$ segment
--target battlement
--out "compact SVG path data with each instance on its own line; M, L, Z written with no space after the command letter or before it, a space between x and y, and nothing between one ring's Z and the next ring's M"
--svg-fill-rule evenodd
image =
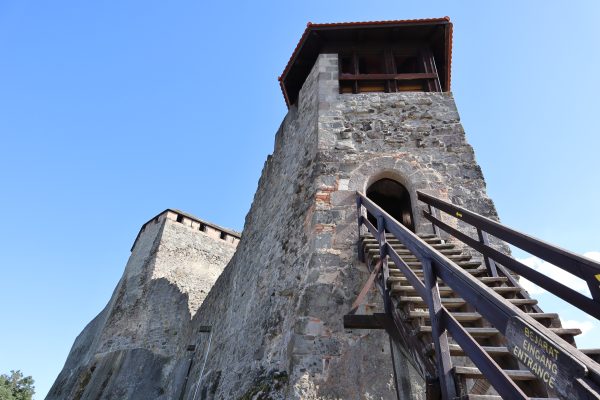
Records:
M142 226L130 250L133 251L140 236L144 232L148 225L153 223L156 224L162 222L165 218L199 231L214 239L223 240L236 246L239 242L241 238L241 233L221 227L212 223L198 218L192 215L176 209L166 209L142 225Z

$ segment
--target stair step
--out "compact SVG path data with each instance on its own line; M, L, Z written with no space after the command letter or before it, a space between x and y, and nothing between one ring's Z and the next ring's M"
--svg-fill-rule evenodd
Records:
M389 282L392 278L391 276L388 280L389 283L392 283L390 292L394 295L400 293L411 294L415 294L417 293L414 287L413 286L395 285L394 286L393 281ZM447 287L439 287L439 291L441 296L445 295L452 294L453 290L450 288L446 286Z
M470 274L475 276L479 276L484 274L488 272L487 271L485 267L479 266L481 267L475 268L465 269L464 271ZM404 274L398 269L394 266L394 267L389 269L390 273L390 276L404 276ZM412 271L418 276L423 276L423 270L421 269L413 269Z
M395 283L404 282L408 282L407 278L403 275L395 274L397 275L392 276L390 270L390 276L388 279L388 285Z
M442 306L443 304L446 308L455 307L459 307L466 304L465 300L461 298L441 298ZM399 299L400 302L412 303L416 305L421 307L426 306L425 301L421 297L415 296L400 296ZM512 304L517 306L526 305L536 305L538 302L534 299L504 299Z
M445 255L457 255L462 254L462 250L453 248L450 248L446 249L439 249L439 252Z
M600 349L598 348L594 348L590 349L579 349L581 352L589 356L596 356L600 355Z
M445 257L455 262L465 261L469 261L471 260L471 256L467 254L460 254L456 255L450 255ZM419 259L417 257L413 256L405 256L401 259L406 263L412 263L416 262L420 263ZM477 263L481 265L481 262Z
M426 239L433 238L440 238L437 235L429 233L425 233L425 234L420 233L416 235L420 238ZM374 237L369 233L365 234L367 235L361 235L361 239L364 240L374 240ZM388 232L386 232L386 238L390 237L394 238L394 235Z
M508 278L503 276L501 277L491 277L485 276L487 277L482 277L478 278L478 280L485 284L492 283L503 283L508 282Z
M466 268L478 267L481 263L480 261L472 260L471 262L470 257L464 257L462 256L459 258L453 256L448 258L457 264ZM408 265L412 267L416 267L421 266L421 262L415 258L401 257L402 260ZM371 257L372 263L375 263L379 261L379 253ZM394 261L388 259L388 264L394 265Z
M442 240L438 237L435 237L431 238L426 238L421 240L423 240L427 243L432 244L441 244L442 242Z
M483 318L480 313L474 312L451 312L451 315L455 318L460 322L470 322L477 321ZM558 318L558 314L554 313L528 313L529 316L537 320L550 319L554 319ZM425 310L413 310L409 312L408 318L424 318L429 319L429 312Z
M459 322L471 322L480 320L483 317L479 313L473 312L450 312ZM411 319L422 318L429 319L429 312L422 310L413 310L409 311L408 318Z
M455 366L454 369L455 374L459 375L465 378L478 379L484 379L485 377L479 370L478 368L473 367L459 366ZM534 374L529 371L525 370L504 370L505 373L512 379L516 381L527 381L536 380L537 378Z
M463 327L472 337L477 338L485 338L494 336L499 334L499 331L497 329L488 327ZM416 333L420 334L431 333L433 329L428 325L422 325L417 328Z
M483 350L487 352L491 357L505 356L511 354L507 347L503 346L481 346ZM449 343L450 356L464 356L465 354L461 347L457 344ZM433 343L427 345L426 351L429 353L435 353L435 347Z
M464 329L474 337L490 337L499 334L499 332L497 329L490 327L464 327ZM581 330L576 328L546 328L554 333L559 336L575 336L581 334ZM431 333L431 326L427 325L422 325L417 329L417 333L421 334L426 333Z
M539 302L535 299L520 299L516 298L518 299L504 299L517 306L532 305L537 305L538 303Z
M600 363L600 349L580 349L581 353L582 352L590 358L598 363Z
M456 263L467 262L473 262L477 264L475 265L479 265L482 263L478 261L470 261L471 257L467 255L460 255L456 256L454 255L450 255L452 256L447 256L447 258ZM414 256L412 257L401 257L403 261L407 263L409 265L414 264L412 265L416 264L420 265L420 261L415 257Z
M392 245L391 246L396 252L396 253L402 257L407 256L415 256L409 250L402 246ZM448 256L454 256L462 254L462 250L453 248L443 248L438 250L441 253ZM368 244L364 246L365 253L379 252L379 244Z
M430 246L438 250L445 249L451 249L455 248L455 245L450 243L439 243L439 240L437 243L433 243L427 242ZM388 238L387 243L394 248L402 249L406 249L405 245L396 239L392 239ZM379 245L378 241L374 239L364 239L363 242L364 245L370 245L374 244Z
M484 284L503 283L509 282L507 277L491 277L483 276L476 278ZM394 270L396 273L392 275L388 278L388 281L393 283L404 282L408 284L408 279L402 274L398 270ZM439 278L438 281L440 284L444 284ZM392 270L390 270L390 274L392 274Z
M497 287L493 287L492 289L496 292L500 294L515 293L519 293L522 289L517 287L507 286L501 286Z
M441 302L443 306L449 309L458 308L463 306L467 303L464 299L460 298L441 298ZM426 306L425 301L421 297L415 296L400 296L399 299L400 303L411 303L417 306L423 307Z
M480 261L468 261L452 260L456 264L462 268L467 269L471 269L476 268L482 265ZM421 267L421 261L409 261L403 260L409 267L414 268ZM374 265L379 261L379 255L371 257L371 264ZM388 264L391 269L395 269L395 264L392 260L388 260Z
M391 289L391 293L416 293L416 289L412 286L400 285L393 285L394 281L389 281L393 278L391 277L387 279L389 283L392 284ZM500 294L518 293L522 289L515 287L492 287L491 289ZM453 294L454 290L447 286L439 286L440 295L446 295Z
M481 266L481 262L477 261L467 261L451 260L453 261L459 266L465 269L469 269L476 268L480 266ZM412 268L422 267L420 266L422 265L420 261L409 261L407 262L405 261L408 266ZM389 264L394 264L393 262L389 262Z
M437 236L433 235L418 235L420 239L428 243L441 243L441 239ZM386 240L398 240L394 235L390 233L386 233Z
M408 250L404 245L399 245L388 243L399 255L413 255L413 253ZM443 254L453 255L457 255L462 254L462 250L454 248L443 248L438 250ZM378 242L364 244L364 248L365 252L379 251L379 246Z
M447 249L451 249L455 248L455 245L450 243L443 243L445 244L439 243L441 244L436 244L430 245L437 250Z
M450 259L455 260L467 260L471 259L471 256L467 254L463 254L462 250L456 249L442 249L440 252L445 255ZM393 246L391 246L401 258L406 261L410 261L417 260L417 257L407 249L403 248L399 249ZM379 256L379 246L368 245L370 246L366 246L365 252L373 256Z

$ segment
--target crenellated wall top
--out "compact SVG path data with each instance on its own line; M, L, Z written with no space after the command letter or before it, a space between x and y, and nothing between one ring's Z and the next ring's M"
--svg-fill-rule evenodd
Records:
M221 240L237 246L241 238L241 233L225 228L219 226L210 222L200 219L192 215L176 209L166 209L142 225L142 226L132 246L131 251L133 251L140 236L145 230L148 225L152 223L158 223L165 219L180 223L190 228L198 231L214 239Z

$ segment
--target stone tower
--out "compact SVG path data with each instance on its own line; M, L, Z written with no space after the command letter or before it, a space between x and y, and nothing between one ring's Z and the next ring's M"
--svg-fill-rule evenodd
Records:
M421 218L415 192L421 189L487 216L496 216L493 204L486 194L484 179L465 136L450 89L452 25L447 18L440 19L332 24L309 24L279 81L289 110L276 134L274 150L266 161L239 245L216 282L190 267L201 255L209 260L206 268L218 270L234 247L221 243L203 251L190 244L202 222L184 229L173 222L144 225L125 274L108 307L78 337L65 366L48 398L62 398L60 390L74 398L264 399L396 399L388 337L383 331L344 330L342 320L368 275L365 265L357 259L356 191L365 192L416 233L431 233L431 227ZM395 361L401 363L413 397L418 398L425 380L402 355ZM176 229L162 254L155 230ZM206 297L196 295L197 288L212 286ZM378 295L373 294L366 308L376 308ZM161 284L160 295L148 298ZM137 254L144 251L145 262Z

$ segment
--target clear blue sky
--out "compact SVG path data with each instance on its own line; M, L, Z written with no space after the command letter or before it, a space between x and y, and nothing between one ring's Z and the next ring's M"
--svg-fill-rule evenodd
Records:
M531 1L523 2L412 1L316 1L289 2L127 1L51 1L5 0L0 2L0 208L3 214L0 232L0 298L2 321L0 332L0 373L16 368L34 376L42 399L58 373L78 332L104 307L120 277L139 226L166 207L178 208L221 225L240 230L250 205L265 157L272 151L274 134L286 112L277 80L307 23L450 16L455 25L452 86L465 128L503 221L507 224L580 253L599 251L600 143L598 126L600 82L600 2ZM592 347L600 327L592 322L592 329L580 341ZM547 309L558 307L547 294L542 294ZM570 313L567 317L585 323L585 316Z

